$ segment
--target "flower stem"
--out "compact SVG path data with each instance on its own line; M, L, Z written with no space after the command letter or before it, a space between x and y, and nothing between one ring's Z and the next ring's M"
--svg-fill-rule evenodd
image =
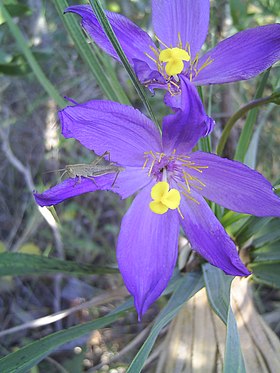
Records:
M226 124L219 143L217 147L217 153L218 155L222 155L223 151L231 130L237 121L241 118L249 111L260 106L270 103L274 103L278 104L277 98L280 93L275 93L267 97L254 100L244 106L239 110L230 118Z

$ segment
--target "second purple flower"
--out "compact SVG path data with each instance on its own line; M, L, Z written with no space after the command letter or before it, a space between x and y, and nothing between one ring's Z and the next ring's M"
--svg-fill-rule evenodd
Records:
M81 144L99 155L109 152L112 161L123 168L115 181L115 174L102 175L94 178L84 177L71 177L41 194L35 193L35 199L40 206L47 206L59 203L70 197L97 190L110 190L125 198L138 193L122 221L117 248L117 258L120 270L127 288L134 297L136 308L140 319L151 304L161 295L173 273L177 258L179 229L181 225L193 249L203 256L207 261L223 270L227 274L245 276L250 274L240 259L235 245L209 207L204 197L234 211L261 216L280 216L280 200L274 193L271 184L259 173L238 162L221 158L213 154L192 151L198 140L208 131L209 122L195 88L182 76L182 109L164 118L162 136L151 121L137 110L120 104L107 101L92 101L67 107L59 113L64 137L77 139Z

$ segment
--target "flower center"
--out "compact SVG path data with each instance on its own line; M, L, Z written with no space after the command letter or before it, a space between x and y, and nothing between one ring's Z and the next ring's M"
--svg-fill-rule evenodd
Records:
M183 71L184 67L184 62L182 61L189 61L190 57L189 53L185 50L177 47L173 48L168 48L161 51L159 55L159 61L162 62L166 63L165 68L166 74L169 76L173 76L179 74Z
M190 44L187 42L183 44L180 33L178 33L178 41L175 47L169 46L161 40L155 35L156 40L159 42L159 47L150 46L152 54L145 52L146 56L155 63L158 71L164 79L166 83L159 82L158 78L149 78L144 82L145 86L156 83L157 85L167 85L168 90L172 96L181 93L180 84L180 80L178 74L182 73L191 81L205 68L213 62L213 59L209 56L203 64L199 64L199 58L197 53L195 56L191 55L191 51ZM184 61L189 62L187 66L185 66Z
M179 191L175 189L169 189L169 185L167 182L163 181L162 182L158 182L151 190L151 196L153 200L154 201L150 202L149 206L152 211L157 214L162 214L167 213L168 209L172 209L173 210L179 208L181 197Z
M170 154L168 155L164 153L149 151L144 153L144 162L143 169L147 168L148 176L154 178L157 183L151 190L151 194L153 201L149 204L152 211L158 214L163 214L169 210L167 209L177 209L182 218L183 217L179 207L181 195L183 195L188 199L198 204L200 203L195 198L193 191L200 192L206 185L200 180L200 176L208 166L200 165L192 161L190 155L177 155L175 150ZM173 185L176 184L177 188L169 190L169 184L171 181Z

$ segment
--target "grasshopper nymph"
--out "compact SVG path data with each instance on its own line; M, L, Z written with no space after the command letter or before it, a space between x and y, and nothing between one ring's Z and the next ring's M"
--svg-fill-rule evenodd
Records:
M120 172L124 170L124 167L118 166L111 162L106 165L99 165L100 161L104 159L105 155L111 155L107 150L105 153L89 164L80 164L66 165L65 170L61 177L66 173L67 173L70 178L74 178L79 177L78 182L81 182L81 178L83 177L91 179L95 183L94 178L100 176L108 174L116 174L115 178L112 184L113 187L115 183Z

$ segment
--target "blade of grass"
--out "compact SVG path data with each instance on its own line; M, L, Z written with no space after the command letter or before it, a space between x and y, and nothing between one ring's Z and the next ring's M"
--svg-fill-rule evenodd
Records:
M66 29L71 36L75 45L75 47L82 59L86 63L101 89L106 97L111 100L120 102L124 104L130 104L130 102L119 82L112 82L112 67L110 70L107 65L105 72L96 53L87 42L86 38L83 32L80 27L76 18L73 14L64 15L64 10L69 6L68 1L64 0L53 0L57 11L62 20L64 24Z
M2 1L0 1L0 9L5 20L9 28L11 33L16 41L18 47L22 52L30 67L41 85L49 95L56 102L58 106L62 108L66 105L65 101L59 93L46 76L35 58L23 36L23 34L19 28L14 22L12 18L4 5Z
M112 28L110 23L107 18L103 8L101 5L99 0L89 0L89 1L98 20L104 31L114 48L125 68L135 88L147 111L151 118L158 127L161 132L161 129L153 112L144 90L142 86L138 80L119 42Z
M119 270L109 267L97 267L90 265L80 264L70 261L44 257L39 255L32 255L28 254L7 252L0 254L0 277L9 275L14 276L34 274L39 275L54 273L64 273L74 275L85 275L115 273Z

